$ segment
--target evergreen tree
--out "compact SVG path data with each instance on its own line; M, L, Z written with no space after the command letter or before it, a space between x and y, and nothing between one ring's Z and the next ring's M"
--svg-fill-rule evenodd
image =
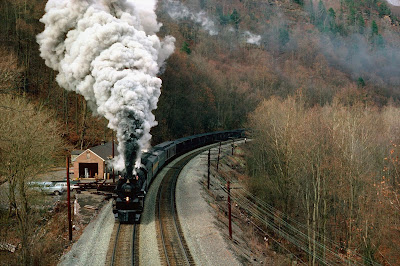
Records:
M357 83L358 87L361 88L366 86L364 79L361 77L359 77Z
M236 9L235 8L230 16L230 20L232 24L233 24L236 29L240 28L239 27L239 24L241 20L240 15Z
M302 6L304 5L304 1L302 0L294 0L292 1Z
M357 16L357 20L358 30L360 34L363 34L365 29L365 22L363 16L359 13Z
M228 15L224 15L222 7L219 5L217 5L216 10L217 16L218 14L220 24L222 25L226 25L228 24L230 20L230 16Z
M356 11L355 9L351 7L350 10L349 16L348 17L348 21L349 25L354 25L356 20Z
M333 8L330 8L328 11L328 18L330 31L335 32L336 32L337 28L336 23L336 13Z
M391 10L390 9L385 2L379 2L378 8L378 12L380 17L385 17L383 16L389 15L391 14Z
M325 31L326 29L326 24L325 26L327 16L327 12L324 3L320 0L318 5L317 20L317 24L318 28L322 31Z
M313 0L310 0L310 4L308 8L309 10L308 9L310 16L310 23L314 24L315 22L315 13L313 4Z
M375 20L372 21L371 30L371 35L374 36L378 35L379 33L378 26Z
M184 42L180 50L183 52L187 53L189 55L191 54L191 50L188 43L185 41Z

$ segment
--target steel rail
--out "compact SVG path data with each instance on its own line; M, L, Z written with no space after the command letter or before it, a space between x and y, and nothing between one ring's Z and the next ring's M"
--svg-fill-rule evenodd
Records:
M171 246L171 252L177 251L180 253L180 257L173 256L177 260L181 259L185 261L184 264L189 265L194 265L194 262L185 241L182 230L181 231L179 220L176 209L175 192L177 179L184 166L195 156L203 151L203 148L201 151L188 155L180 160L177 164L177 167L170 168L163 180L159 188L157 196L157 217L159 220L162 248L165 256L167 265L172 265L172 262L170 258L171 255L166 243L166 232L164 230L164 226L166 227L171 226L170 233L174 235L179 246L178 251ZM161 209L165 206L167 214L172 219L169 224L165 221ZM162 198L167 200L169 202L162 201ZM164 198L162 196L164 193Z
M134 251L137 247L137 239L138 225L135 224L131 225L124 225L118 224L118 225L115 237L115 241L111 258L110 265L112 266L117 265L121 265L121 263L124 265L129 265L128 260L131 259L131 265L136 265L137 253ZM132 244L131 248L126 250L127 252L131 251L131 256L122 259L122 262L117 260L121 260L121 257L118 257L118 253L124 250L124 245L130 245L128 244ZM132 236L128 237L130 230L132 230ZM127 244L127 239L129 243Z
M135 255L136 253L135 254L136 240L135 242L136 238L137 226L138 225L134 224L132 237L132 266L135 266Z
M160 230L161 240L163 247L164 254L167 264L167 265L171 265L170 263L166 245L163 228L163 223L161 217L161 191L163 184L163 182L159 189L157 195L158 206L157 207L157 216L159 220L159 224Z
M114 247L111 260L111 266L114 266L115 261L115 257L118 243L119 236L121 224L118 224L118 227L116 235L116 239L114 245Z
M184 166L185 165L186 165L188 161L185 161L184 165L178 170L180 171L176 171L171 189L171 206L175 228L176 231L180 241L179 242L180 246L184 253L186 260L190 265L193 260L189 252L187 247L185 247L185 242L184 238L183 233L181 230L176 208L176 199L175 197L177 178L179 174L182 170Z

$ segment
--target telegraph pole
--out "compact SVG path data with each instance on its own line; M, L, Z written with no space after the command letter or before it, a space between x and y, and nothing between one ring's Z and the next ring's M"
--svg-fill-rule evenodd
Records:
M210 157L211 149L209 149L208 154L208 172L207 185L208 191L210 188L210 168L211 162Z
M227 183L228 199L228 214L229 218L228 216L229 222L229 237L232 241L232 228L231 211L231 206L230 189L230 182L228 179Z
M115 154L114 153L114 131L112 131L112 158L114 159ZM115 183L115 180L114 167L112 167L112 173L113 183Z
M66 158L66 171L67 177L67 197L68 215L68 219L69 237L70 242L72 239L72 226L71 213L70 196L70 188L69 171L69 155L67 155Z
M220 156L221 150L221 144L222 144L220 140L219 145L218 155L217 162L217 169L216 167L217 171L218 173L219 167Z

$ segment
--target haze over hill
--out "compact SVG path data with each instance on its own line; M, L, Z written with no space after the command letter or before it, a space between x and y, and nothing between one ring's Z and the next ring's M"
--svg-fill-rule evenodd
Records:
M387 2L395 6L400 6L400 1L398 0L387 0Z

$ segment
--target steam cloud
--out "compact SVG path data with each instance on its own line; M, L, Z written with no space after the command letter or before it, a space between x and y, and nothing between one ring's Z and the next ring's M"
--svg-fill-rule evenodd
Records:
M204 11L196 12L189 10L189 8L179 1L173 0L165 0L163 3L163 7L170 17L175 20L180 20L187 19L199 24L205 30L212 36L219 34L219 30L214 21L214 20L209 17ZM260 45L261 39L261 35L256 35L248 31L241 32L241 34L244 37L245 41L250 44ZM228 31L233 31L234 33L235 29L229 26Z
M155 34L161 25L157 23L154 11L154 2L149 1L117 0L49 0L45 9L46 13L40 21L45 24L45 30L36 37L40 46L41 56L45 59L46 65L59 72L57 79L58 84L65 89L76 92L84 96L94 114L103 115L109 122L108 127L116 131L119 144L118 149L120 155L114 160L114 168L121 171L125 169L128 177L134 173L134 166L140 164L141 149L148 148L151 137L149 129L157 124L152 112L157 106L158 98L160 94L161 80L156 76L165 61L174 51L174 37L166 36L162 42Z
M256 35L248 31L246 31L245 30L244 35L247 39L246 42L250 44L260 45L261 40L261 36L260 35Z
M387 2L395 6L400 6L400 0L387 0Z
M218 30L216 27L214 22L209 18L208 17L204 11L199 12L195 13L191 11L179 1L170 0L166 0L164 4L166 7L167 12L169 16L175 20L184 19L189 19L195 22L200 24L202 28L206 30L211 35L216 35L218 34Z

